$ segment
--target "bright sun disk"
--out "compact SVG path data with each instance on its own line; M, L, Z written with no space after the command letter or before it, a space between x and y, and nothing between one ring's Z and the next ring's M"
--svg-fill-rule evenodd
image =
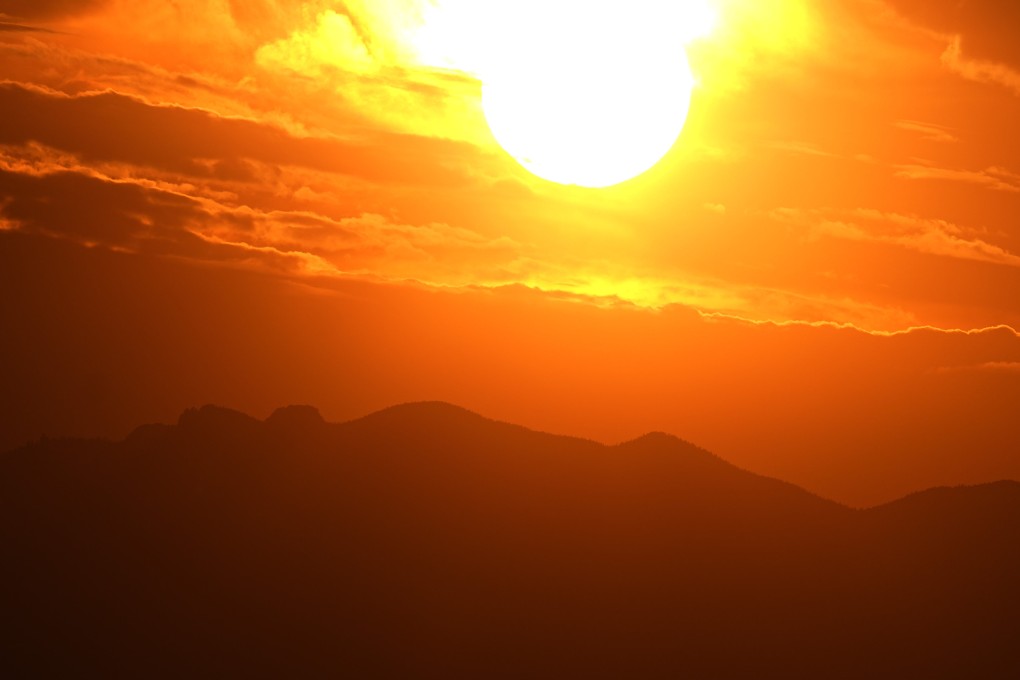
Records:
M715 17L706 0L638 0L625 4L579 0L521 0L511 3L478 1L472 8L452 2L439 6L433 33L421 43L426 54L432 49L431 59L474 73L482 80L484 114L494 137L503 149L533 174L553 182L590 187L607 187L639 175L655 165L677 141L686 119L694 82L683 44L710 31ZM445 57L434 50L436 44L444 44Z

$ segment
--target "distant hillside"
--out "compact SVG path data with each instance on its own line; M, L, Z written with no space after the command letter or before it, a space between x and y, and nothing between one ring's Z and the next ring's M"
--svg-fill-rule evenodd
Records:
M122 442L58 440L41 442L0 457L0 538L5 562L0 598L9 630L0 643L0 665L24 677L669 678L1015 678L1020 662L1020 483L928 491L867 511L847 509L786 483L753 475L675 437L656 433L616 446L528 431L437 402L397 406L350 423L328 424L310 407L282 408L264 422L216 406L186 411L176 425L144 425Z

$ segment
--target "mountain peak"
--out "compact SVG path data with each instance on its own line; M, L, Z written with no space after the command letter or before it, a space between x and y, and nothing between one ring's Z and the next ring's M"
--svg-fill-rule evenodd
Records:
M456 423L475 422L486 422L490 420L465 408L447 402L437 401L420 401L395 405L370 414L354 421L367 425L383 423L391 423L398 424L402 427L446 427Z
M642 451L668 451L673 452L681 450L691 455L698 455L710 459L722 461L718 456L692 443L673 435L659 431L652 431L631 440L618 444L616 448L629 449L634 449Z
M291 429L312 428L319 427L325 424L325 421L316 407L308 405L289 405L275 410L266 420L266 424L272 427Z
M461 417L468 416L476 418L484 418L478 414L463 407L444 401L433 400L429 401L408 402L389 407L376 412L380 414L388 413L393 414L406 414L411 413L432 416L457 416Z
M643 445L682 444L688 443L673 435L660 431L651 431L631 440L622 443L621 445Z
M447 403L425 402L398 406L343 425L325 426L317 410L303 405L280 408L264 422L214 405L185 411L178 425L142 428L126 445L77 441L43 443L18 457L0 457L0 542L11 555L0 590L7 617L19 622L11 648L28 668L50 657L67 666L46 675L136 675L158 658L176 662L165 675L182 676L213 663L242 675L330 676L376 668L378 677L716 677L872 677L876 667L923 677L992 677L1016 659L1020 517L1020 485L1013 483L928 492L893 508L854 512L785 483L744 472L684 440L656 431L614 447L493 421ZM87 664L127 655L127 665L106 669Z

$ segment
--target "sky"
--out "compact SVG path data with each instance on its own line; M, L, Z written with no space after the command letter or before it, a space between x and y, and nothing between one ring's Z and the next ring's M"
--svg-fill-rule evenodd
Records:
M710 26L675 25L695 80L686 126L661 163L635 179L602 190L560 185L532 176L499 147L480 103L486 63L527 63L543 4L446 0L175 0L0 0L0 349L0 449L45 436L122 436L140 422L173 422L184 408L212 402L262 416L287 403L315 403L329 420L346 420L398 402L438 399L537 429L617 443L659 429L696 443L738 465L853 505L872 505L927 487L1020 477L1020 135L1020 47L1014 38L1020 8L988 0L695 0L711 10ZM627 19L641 3L588 3ZM576 8L578 32L586 25L583 2Z

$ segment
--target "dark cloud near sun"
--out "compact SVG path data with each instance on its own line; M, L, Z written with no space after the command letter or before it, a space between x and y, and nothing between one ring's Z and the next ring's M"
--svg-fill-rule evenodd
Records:
M198 206L187 198L129 183L115 182L72 172L63 172L39 176L0 170L0 194L10 197L3 204L0 214L26 232L66 238L83 243L97 243L117 247L131 246L142 240L169 240L167 236L180 234L187 220L198 215Z
M441 224L407 225L376 214L338 220L308 212L264 211L244 205L230 205L184 193L190 187L132 179L111 179L83 168L57 170L41 173L27 169L22 160L0 158L0 232L16 233L118 252L166 257L213 265L225 265L304 278L337 277L353 270L369 277L386 278L379 260L385 260L397 277L416 279L455 269L470 256L475 270L500 271L520 255L520 246L509 239L490 240L470 231Z
M0 116L5 121L0 130L0 144L21 145L33 142L76 155L86 162L127 163L197 177L216 177L241 181L252 179L243 161L247 159L277 166L297 166L325 172L355 176L371 181L428 185L452 185L466 182L468 160L478 153L468 144L408 135L374 132L370 139L356 142L324 137L297 137L276 126L243 119L222 117L208 111L172 106L157 106L113 92L90 93L74 96L9 83L0 85Z
M53 20L86 14L97 10L108 4L110 0L0 0L0 14L26 20Z
M0 170L0 196L9 197L0 204L0 223L5 225L6 230L120 252L166 256L193 261L254 266L264 270L293 271L298 263L296 256L271 249L253 249L240 244L213 242L201 236L190 228L211 218L198 200L173 192L123 181L115 181L74 172L60 172L43 175L36 175Z

